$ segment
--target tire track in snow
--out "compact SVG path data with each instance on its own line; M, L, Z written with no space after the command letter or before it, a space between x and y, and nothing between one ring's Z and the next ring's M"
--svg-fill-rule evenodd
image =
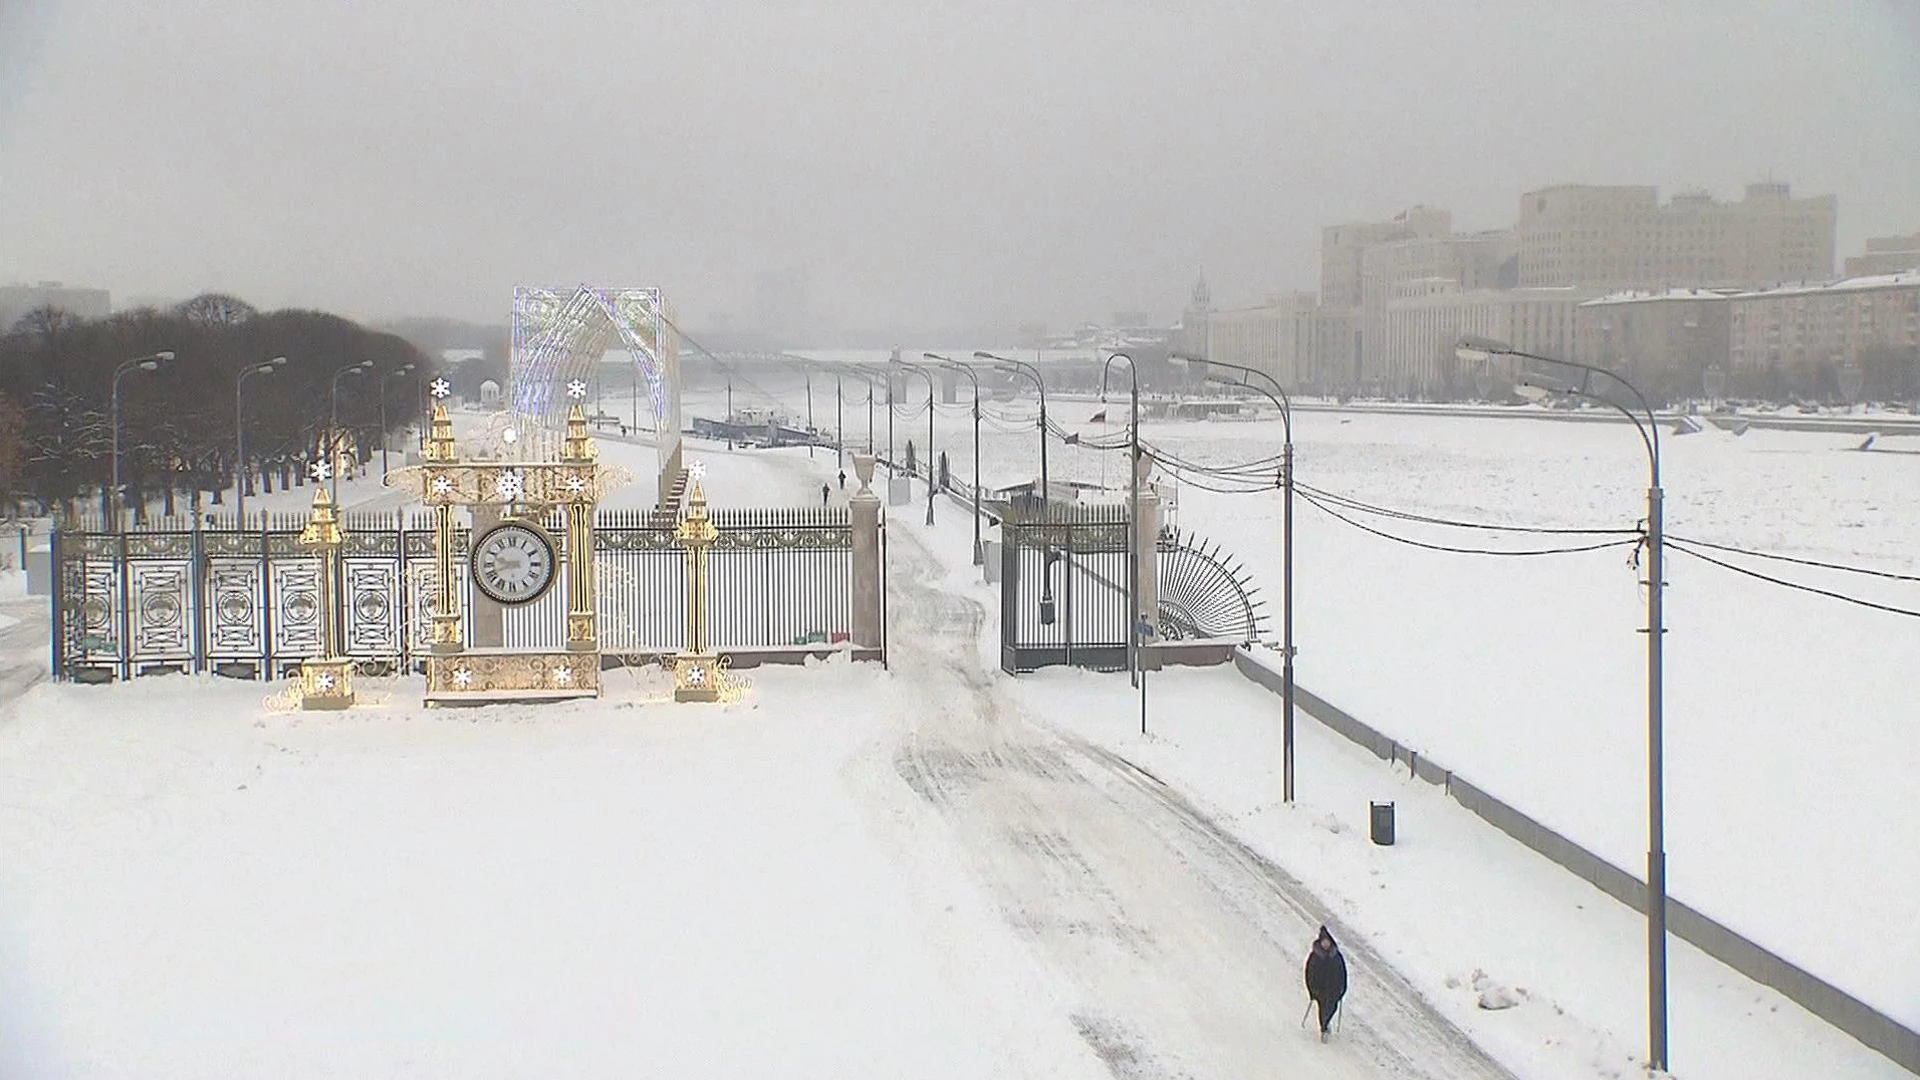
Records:
M1297 1065L1320 1077L1513 1080L1294 878L1215 825L1178 793L1116 754L1027 720L1006 694L1000 678L980 670L975 642L988 617L980 604L930 584L939 570L916 536L898 531L892 578L896 673L913 680L931 703L895 753L894 770L954 828L1010 926L1070 975L1084 997L1065 1018L1116 1078L1270 1076ZM1305 1001L1299 971L1311 933L1323 921L1340 934L1355 975L1341 1030L1330 1047L1298 1029L1296 1008Z

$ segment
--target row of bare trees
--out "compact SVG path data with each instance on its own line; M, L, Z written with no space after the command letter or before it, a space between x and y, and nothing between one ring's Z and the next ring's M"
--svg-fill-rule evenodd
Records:
M396 335L373 332L339 316L299 309L261 313L231 295L206 294L166 311L145 308L87 321L50 307L33 311L0 334L0 505L14 513L72 515L93 498L108 506L113 443L109 389L115 369L130 359L171 351L175 358L155 371L132 370L121 379L119 415L120 475L125 504L136 518L152 509L172 515L181 499L197 511L207 499L219 505L236 482L236 379L246 368L280 356L287 360L270 374L249 377L245 391L247 480L286 485L314 458L327 436L335 372L371 360L371 369L340 381L339 421L367 461L382 437L380 397L384 385L388 432L419 418L424 383L436 376L435 366L418 348ZM409 363L414 368L399 378L385 378Z

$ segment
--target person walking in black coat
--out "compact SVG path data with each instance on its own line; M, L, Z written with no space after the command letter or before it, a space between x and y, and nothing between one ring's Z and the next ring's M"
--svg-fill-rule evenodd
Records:
M1309 995L1318 1008L1321 1039L1326 1040L1331 1022L1347 989L1348 981L1346 964L1337 944L1324 924L1320 929L1305 964L1305 982Z

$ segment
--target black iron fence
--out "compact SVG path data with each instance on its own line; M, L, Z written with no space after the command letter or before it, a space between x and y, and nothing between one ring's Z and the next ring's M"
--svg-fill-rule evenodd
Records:
M55 531L51 537L53 666L57 678L124 678L163 670L278 676L323 650L321 561L298 545L304 514L266 514L257 529L211 528L166 518L122 532L84 527ZM719 651L847 641L852 628L853 542L845 508L714 510L719 535L709 554L709 641ZM437 575L432 519L424 513L345 514L336 601L340 651L375 668L410 668L427 647ZM601 510L593 533L599 641L603 653L634 656L676 651L686 641L687 553L675 542L673 525L648 511ZM505 608L484 600L465 572L469 530L454 534L465 641L514 648L558 648L565 644L565 576L534 603ZM566 532L557 517L548 523L564 569Z
M1021 673L1048 666L1073 666L1108 671L1126 669L1128 637L1135 629L1129 618L1128 509L1120 504L1026 504L1017 500L1008 504L1001 522L1001 664L1006 672ZM1259 637L1265 620L1251 577L1224 550L1169 527L1161 530L1153 553L1157 600L1154 632L1162 639L1202 639L1248 643Z
M1046 666L1066 665L1105 670L1126 670L1132 621L1128 618L1128 515L1125 507L1109 505L1054 505L1029 512L1013 511L1002 519L1001 622L1002 668L1013 674Z

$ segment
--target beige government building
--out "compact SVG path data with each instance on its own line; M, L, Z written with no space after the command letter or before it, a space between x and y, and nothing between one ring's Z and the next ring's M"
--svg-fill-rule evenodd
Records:
M1187 341L1217 360L1267 371L1296 392L1394 397L1450 397L1486 391L1454 356L1457 339L1469 333L1504 339L1525 351L1614 367L1650 393L1670 400L1700 395L1711 371L1733 386L1780 385L1790 391L1832 384L1832 369L1858 369L1864 352L1920 348L1913 327L1920 270L1920 234L1871 239L1863 254L1847 259L1848 280L1834 282L1837 202L1832 194L1797 198L1783 181L1749 183L1738 201L1720 201L1702 192L1681 192L1663 203L1652 186L1557 185L1523 193L1512 229L1457 233L1448 209L1417 204L1386 221L1345 223L1322 230L1320 294L1280 294L1255 307L1216 311L1199 293L1183 319Z

